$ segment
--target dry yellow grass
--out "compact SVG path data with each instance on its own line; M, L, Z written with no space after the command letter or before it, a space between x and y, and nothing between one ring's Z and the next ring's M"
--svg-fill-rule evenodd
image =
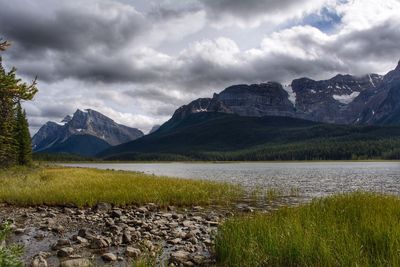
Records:
M241 196L243 192L239 187L228 184L162 177L131 172L59 167L45 167L33 169L16 168L0 172L0 202L24 206L45 204L50 205L64 205L91 206L101 202L105 202L119 205L153 203L164 205L175 205L179 206L217 204L227 204Z

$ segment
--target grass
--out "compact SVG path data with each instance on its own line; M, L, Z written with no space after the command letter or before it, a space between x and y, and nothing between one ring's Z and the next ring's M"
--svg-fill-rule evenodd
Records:
M21 260L21 256L23 252L23 248L19 246L15 245L7 246L4 244L2 244L6 238L11 232L11 230L8 224L4 224L0 225L0 266L13 267L22 267L23 265L22 261Z
M238 217L227 221L221 228L217 237L216 244L217 261L220 266L400 266L400 198L392 196L381 195L370 193L354 193L315 200L311 203L304 206L293 208L285 208L270 214L259 214L251 216Z
M131 204L143 204L152 202L163 206L170 205L183 206L217 204L228 204L237 199L244 193L240 187L223 183L162 177L131 172L59 167L41 167L36 169L16 168L0 172L0 202L23 206L38 205L59 205L92 206L100 202L105 202L120 206Z

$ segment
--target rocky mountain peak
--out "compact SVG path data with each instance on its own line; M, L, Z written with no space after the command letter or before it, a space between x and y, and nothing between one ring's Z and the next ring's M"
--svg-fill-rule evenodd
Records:
M72 120L72 116L68 115L66 116L65 116L63 120L62 119L61 123L67 123L71 121Z
M400 62L399 60L398 64L395 69L391 71L384 76L384 80L387 82L391 82L395 80L400 80Z
M94 110L88 109L83 110L77 109L72 117L68 115L62 120L62 124L58 124L53 122L49 122L42 126L38 132L33 137L32 141L35 151L45 151L53 147L67 142L71 137L82 136L90 136L102 140L103 143L111 145L118 145L138 138L144 135L140 130L122 125L115 122L110 118Z

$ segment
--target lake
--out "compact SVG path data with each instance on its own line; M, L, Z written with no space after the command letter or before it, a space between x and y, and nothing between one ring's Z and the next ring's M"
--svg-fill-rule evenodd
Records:
M285 190L292 189L299 190L300 194L304 196L313 197L323 196L335 193L355 191L359 190L366 191L372 191L390 193L400 195L400 162L306 162L284 163L267 163L261 162L259 163L93 163L71 164L62 164L65 166L98 168L96 169L108 169L143 172L149 174L168 176L175 177L230 182L252 188L258 187L269 188L276 188Z

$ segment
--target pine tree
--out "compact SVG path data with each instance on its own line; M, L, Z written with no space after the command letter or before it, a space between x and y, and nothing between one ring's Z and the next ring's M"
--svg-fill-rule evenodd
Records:
M17 155L17 163L20 165L30 165L32 162L32 156L31 139L29 131L29 126L26 117L25 111L23 111L20 103L17 104L16 114L15 137L16 141Z
M7 73L2 65L2 61L0 56L0 167L5 167L18 163L18 143L15 134L17 105L23 100L31 100L37 92L36 83L36 78L31 85L21 82L21 79L16 78L16 70L14 67ZM0 51L4 51L9 46L9 42L0 42Z

